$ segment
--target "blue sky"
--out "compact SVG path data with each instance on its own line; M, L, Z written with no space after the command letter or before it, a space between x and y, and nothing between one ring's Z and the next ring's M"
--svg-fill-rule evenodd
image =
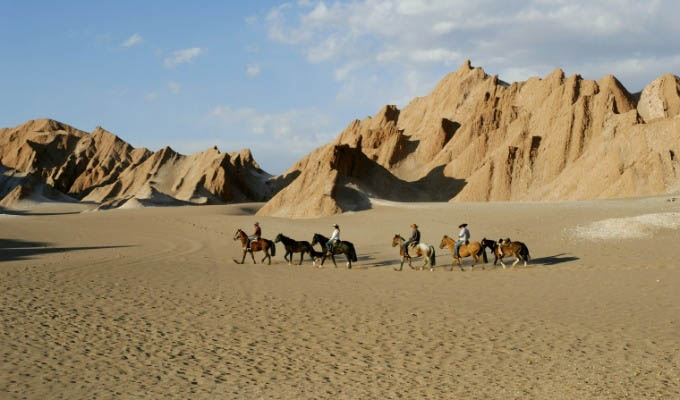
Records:
M280 173L301 156L336 136L351 120L374 114L383 104L405 105L411 98L427 94L445 74L456 69L466 59L507 81L523 80L531 76L543 76L558 67L594 80L613 72L631 92L640 90L649 82L664 73L680 74L680 6L674 1L580 1L540 0L494 1L424 0L298 1L200 2L200 7L177 1L53 2L0 0L0 127L14 126L32 118L53 118L89 131L99 124L134 145L156 150L166 145L186 154L216 145L225 152L250 147L259 163L270 173Z

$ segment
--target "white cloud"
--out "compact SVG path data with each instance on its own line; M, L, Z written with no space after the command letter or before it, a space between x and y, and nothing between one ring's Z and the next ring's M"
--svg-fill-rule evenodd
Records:
M255 77L259 75L261 71L261 67L257 64L249 64L246 69L246 74L250 77Z
M193 47L195 48L190 48L179 50L172 52L169 56L164 59L164 64L167 68L171 68L179 64L186 63L191 63L197 57L205 53L205 51L203 48Z
M153 91L145 94L143 97L145 101L152 102L158 99L158 94L155 92Z
M417 72L424 82L435 82L467 59L506 80L523 80L534 74L560 68L595 79L612 72L631 90L637 90L656 77L658 70L674 71L673 58L677 53L672 41L663 39L680 36L680 9L673 0L653 0L646 2L611 0L520 0L516 1L422 0L356 0L352 1L288 2L272 8L266 16L268 37L273 41L298 48L310 63L328 63L333 73L333 78L342 83L337 97L358 97L361 92L349 93L349 88L367 87L373 98L391 91L396 82L388 80L383 72L389 70L389 76L405 77L411 70ZM645 70L642 66L649 66L644 60L669 61L666 65ZM375 75L383 78L372 80Z
M315 109L295 109L279 112L264 112L248 107L235 108L224 105L218 105L208 112L207 120L217 124L216 128L226 137L238 137L242 141L250 144L255 148L260 147L266 143L273 145L283 154L287 154L291 160L304 154L325 143L337 134L338 130L333 126L330 118L323 113ZM264 140L253 140L258 137Z
M137 33L135 33L121 43L121 47L128 48L142 43L144 41L143 40L142 36Z
M179 94L181 91L181 87L177 82L171 81L167 83L167 85L168 89L174 94Z

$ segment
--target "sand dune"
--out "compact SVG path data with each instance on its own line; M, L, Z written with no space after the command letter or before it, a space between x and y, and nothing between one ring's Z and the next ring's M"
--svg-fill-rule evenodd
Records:
M241 253L231 236L237 227L250 228L260 204L115 210L104 213L74 213L82 204L43 206L37 215L24 214L2 219L0 226L0 310L0 399L156 398L348 398L468 398L473 399L676 398L680 396L680 349L678 342L680 271L677 266L678 229L661 228L651 236L593 242L572 237L572 228L615 219L680 212L677 204L660 197L634 200L566 202L374 204L374 209L318 219L292 220L257 216L268 239L282 232L294 238L309 240L314 232L329 233L332 222L341 224L344 239L355 242L360 260L354 269L285 265L280 245L273 265L234 265L230 260ZM392 271L398 259L389 241L395 232L406 234L412 221L420 224L424 240L436 245L443 234L452 234L458 222L469 222L474 239L509 236L528 243L534 260L528 269L503 270L491 265L471 271L449 271L451 255L439 250L436 272Z

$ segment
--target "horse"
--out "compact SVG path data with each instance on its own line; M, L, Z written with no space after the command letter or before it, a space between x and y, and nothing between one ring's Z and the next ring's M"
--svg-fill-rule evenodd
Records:
M254 240L250 242L250 247L246 249L246 244L248 240L248 236L242 229L238 229L234 235L233 240L240 240L242 244L243 256L241 262L239 262L235 259L232 260L239 264L243 264L247 253L251 255L253 262L256 263L253 253L259 251L264 251L265 255L261 261L263 263L268 257L268 264L271 265L271 257L275 256L276 248L275 243L269 240L265 239Z
M418 268L421 270L430 263L430 271L433 271L436 264L436 259L435 248L432 246L422 242L414 246L415 256L412 257L404 251L403 246L405 239L396 233L392 241L392 247L399 246L399 251L401 259L401 263L400 268L396 271L402 271L405 259L408 259L408 264L411 269L415 269L412 265L412 258L415 257L423 257L424 263Z
M461 245L459 249L459 257L456 257L455 250L456 241L446 235L444 235L440 244L440 250L448 246L452 254L453 259L457 262L462 271L464 270L462 266L461 258L472 256L473 261L472 262L471 268L475 266L478 261L478 257L483 254L485 255L484 249L479 242L470 242L466 244ZM453 270L453 266L452 264L451 270Z
M514 268L521 259L524 263L524 267L527 267L527 263L530 259L530 256L528 248L523 242L515 241L511 241L509 239L501 239L496 243L494 252L505 270L506 266L503 262L504 257L514 256L516 259L512 266Z
M350 242L346 241L339 241L334 247L333 252L329 253L326 245L330 239L320 234L316 233L315 232L311 245L321 244L322 249L321 256L320 269L329 254L336 268L337 266L334 255L343 254L347 257L347 265L348 269L352 269L352 262L358 262L354 245Z
M497 242L489 239L483 238L481 242L481 244L484 250L484 259L485 263L488 262L486 255L486 248L488 248L494 256L495 257L494 261L494 265L497 265L497 261L499 260L498 253L496 252L496 248Z
M282 242L284 246L286 252L284 255L284 259L288 262L288 266L292 264L293 257L293 253L299 252L301 256L299 264L301 266L305 252L309 253L313 260L315 266L315 260L314 256L319 253L314 251L311 244L307 241L296 241L286 236L279 232L274 241L275 243Z

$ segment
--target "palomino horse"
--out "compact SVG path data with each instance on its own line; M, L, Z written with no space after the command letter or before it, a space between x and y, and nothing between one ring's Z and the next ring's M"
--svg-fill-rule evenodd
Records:
M495 247L494 252L500 261L505 270L506 266L503 262L503 258L513 256L517 259L512 265L514 268L521 259L524 263L524 266L527 267L527 263L530 259L528 247L522 242L499 239Z
M239 264L243 264L247 253L251 255L253 262L256 263L253 253L259 251L264 251L265 255L261 261L263 263L268 257L268 264L271 264L271 257L275 255L275 249L276 251L275 243L266 239L253 240L250 244L250 248L246 248L246 244L248 240L247 234L242 230L238 228L232 240L240 240L242 244L243 257L240 263L235 259L232 260Z
M478 261L479 256L485 251L479 242L470 242L466 244L461 245L459 249L459 256L461 257L456 257L455 251L455 247L456 241L446 235L444 235L440 244L440 249L443 249L445 247L449 247L453 258L458 264L462 271L463 269L461 259L470 256L472 256L473 261L472 262L471 268L475 266ZM453 266L452 264L451 270L453 270Z
M399 251L401 259L401 264L398 271L402 271L404 262L407 258L409 267L413 270L412 261L412 257L423 257L424 263L418 268L421 270L430 263L430 271L433 271L434 266L436 265L435 252L435 248L432 246L425 243L419 243L414 247L415 255L413 256L407 255L404 251L403 246L405 239L398 234L395 234L392 243L392 247L399 246Z
M296 241L280 233L276 237L274 243L282 242L285 249L284 259L291 265L293 258L293 253L300 253L300 261L298 265L301 265L302 263L305 252L309 253L313 260L315 266L315 257L317 254L321 257L321 254L316 252L308 241Z
M334 255L343 254L348 258L347 266L350 270L352 267L352 262L356 262L358 261L354 245L350 242L346 241L341 241L334 246L333 251L330 255L327 249L328 238L320 234L315 233L311 245L321 244L322 250L322 255L319 267L320 269L326 258L329 254L331 258L336 268L337 266Z

